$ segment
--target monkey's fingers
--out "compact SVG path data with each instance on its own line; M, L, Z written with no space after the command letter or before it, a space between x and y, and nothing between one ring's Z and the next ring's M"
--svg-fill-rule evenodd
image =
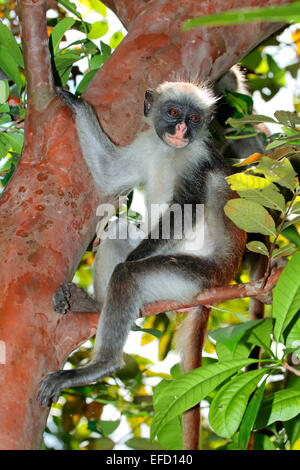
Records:
M58 372L51 373L45 376L43 380L39 383L39 391L37 399L42 406L51 406L51 403L57 402L61 391L63 387L61 380L64 371L56 371Z

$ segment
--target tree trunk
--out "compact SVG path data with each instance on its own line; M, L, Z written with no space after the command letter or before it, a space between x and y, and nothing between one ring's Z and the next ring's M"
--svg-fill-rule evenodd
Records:
M62 316L54 312L51 306L51 297L59 285L71 280L77 265L94 232L96 220L95 213L100 197L95 190L92 179L82 158L71 113L56 97L51 70L45 19L46 0L20 0L19 6L22 23L22 35L29 103L25 127L25 144L20 162L0 201L0 253L1 261L0 284L0 386L1 390L0 409L0 449L35 449L39 447L49 409L40 407L36 400L39 382L44 375L61 367L69 354L96 331L97 314L69 314ZM194 29L185 34L181 30L182 22L191 17L244 6L262 6L290 3L282 0L209 0L202 2L195 0L109 0L104 2L114 10L129 30L129 34L95 77L85 94L85 99L93 104L104 128L114 141L121 145L130 142L141 125L144 90L176 75L182 78L215 79L276 29L278 25L264 23L211 29Z

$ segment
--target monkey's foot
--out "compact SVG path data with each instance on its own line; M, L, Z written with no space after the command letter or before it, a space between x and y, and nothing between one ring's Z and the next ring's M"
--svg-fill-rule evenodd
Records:
M54 310L58 313L65 314L69 310L76 312L90 312L92 313L99 312L100 308L99 304L95 300L88 296L87 292L82 288L72 283L66 283L59 288L55 293L52 298L52 303Z
M48 374L43 378L39 385L39 391L37 399L42 406L51 406L51 402L57 402L61 392L65 388L88 384L92 383L109 376L121 367L122 361L112 360L107 361L103 361L92 362L86 366L70 370L60 370L56 372Z

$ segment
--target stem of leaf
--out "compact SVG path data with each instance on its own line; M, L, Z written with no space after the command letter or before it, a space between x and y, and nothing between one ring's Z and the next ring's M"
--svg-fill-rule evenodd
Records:
M261 287L264 288L270 274L270 269L272 254L275 248L277 240L281 232L283 225L286 220L287 216L288 216L292 206L298 194L298 191L295 191L293 195L292 199L284 215L277 231L273 242L270 247L269 251L268 262L262 285Z

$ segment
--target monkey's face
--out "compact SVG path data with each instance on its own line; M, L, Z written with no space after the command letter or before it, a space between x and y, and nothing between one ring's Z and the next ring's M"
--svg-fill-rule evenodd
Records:
M205 124L209 119L212 112L215 101L215 97L211 94L210 90L203 87L200 88L192 84L179 82L178 83L166 82L158 86L157 90L147 90L145 94L144 109L144 114L147 118L148 122L153 125L158 136L166 144L171 147L180 149L185 147L199 136L200 132L206 127Z
M187 103L167 101L160 106L156 113L154 123L157 134L167 145L177 148L184 148L195 139L203 124L203 114L201 110Z

